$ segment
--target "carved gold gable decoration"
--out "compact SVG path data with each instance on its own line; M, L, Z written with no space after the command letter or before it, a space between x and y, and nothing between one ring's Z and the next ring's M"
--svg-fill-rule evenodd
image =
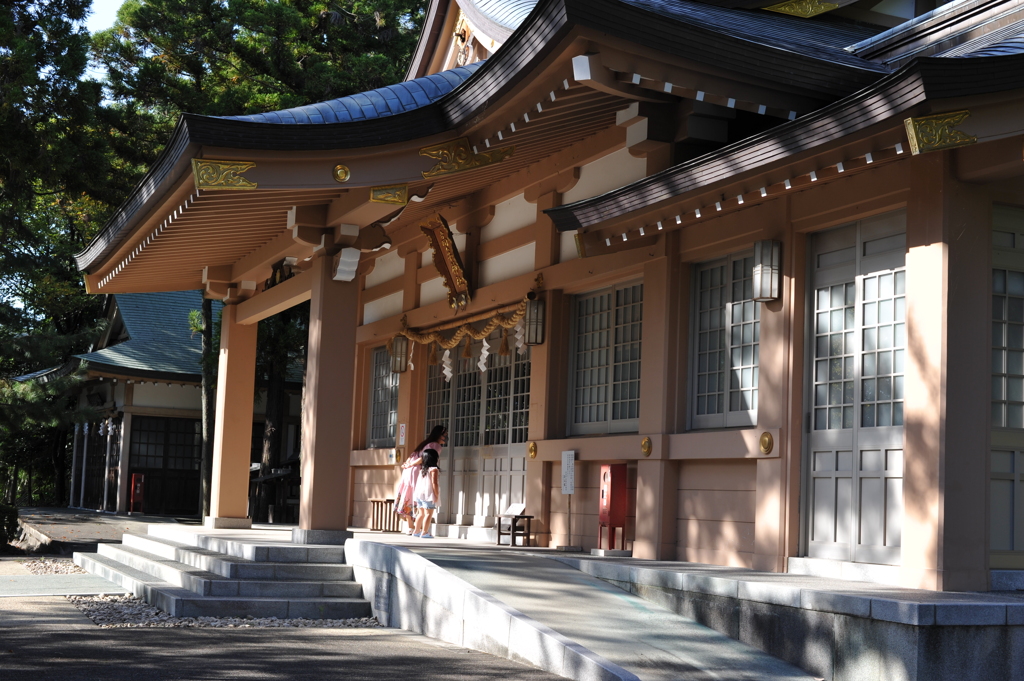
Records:
M808 18L837 9L840 5L836 3L826 2L822 0L790 0L776 5L766 7L767 10L799 17L804 18Z
M420 149L420 154L437 160L436 164L429 170L422 172L423 178L430 178L454 173L481 167L502 161L512 156L515 150L514 146L489 149L475 154L467 138L462 137L454 140Z
M916 118L907 118L904 122L908 137L912 155L968 145L976 142L977 138L955 129L955 127L964 121L971 113L967 110L952 112Z
M470 303L470 291L463 264L449 226L443 217L439 214L420 225L420 229L426 236L433 252L433 262L442 279L448 293L448 301L451 309L464 309Z
M257 188L257 183L239 175L256 166L255 162L239 161L226 161L202 159L192 159L194 179L197 189L218 190L251 190Z
M405 206L408 202L408 184L398 184L394 185L371 187L370 196L370 202Z

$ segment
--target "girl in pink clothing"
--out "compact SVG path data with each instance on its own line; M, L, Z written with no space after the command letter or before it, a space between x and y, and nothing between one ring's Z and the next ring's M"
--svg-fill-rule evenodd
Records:
M447 431L444 426L438 425L433 428L429 435L410 455L407 461L402 464L402 474L396 490L395 512L407 520L409 528L406 533L412 533L414 529L414 524L417 511L413 498L417 483L420 476L423 451L429 449L439 452L447 438Z
M439 492L438 482L439 470L438 464L439 458L439 450L447 442L447 432L439 426L442 430L436 442L429 442L422 446L419 478L415 487L413 498L417 511L417 515L412 537L434 538L430 531L430 525L434 511L438 508Z

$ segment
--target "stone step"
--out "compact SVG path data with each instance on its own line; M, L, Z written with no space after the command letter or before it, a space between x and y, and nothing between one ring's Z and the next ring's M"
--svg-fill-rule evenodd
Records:
M129 545L103 544L98 547L98 553L169 584L189 590L201 596L234 597L310 598L329 597L362 598L362 585L350 580L295 580L283 579L261 580L234 579L182 562L161 557ZM289 568L295 568L293 564L284 564Z
M191 591L160 580L155 576L122 563L107 555L74 553L74 562L89 572L100 576L124 588L171 615L178 617L212 616L217 617L262 617L328 619L344 619L371 616L370 603L362 598L328 597L310 598L285 598L242 596L201 596Z
M152 524L148 529L149 536L220 553L224 555L256 562L335 564L344 563L344 547L339 545L302 545L296 544L262 543L257 539L249 540L232 539L228 537L205 535L171 524Z
M163 558L172 560L232 579L268 580L275 579L330 581L352 581L352 570L350 566L330 563L280 563L260 562L226 555L216 551L155 536L124 534L123 544Z

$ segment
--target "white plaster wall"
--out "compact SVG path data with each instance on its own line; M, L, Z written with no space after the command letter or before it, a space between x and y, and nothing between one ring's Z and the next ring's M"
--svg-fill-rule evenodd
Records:
M578 258L578 252L575 243L575 237L576 231L560 233L560 253L559 262L564 262Z
M420 304L423 306L446 299L447 297L447 291L440 276L439 276L420 285Z
M173 384L169 386L164 384L135 383L133 394L133 406L152 407L201 410L201 389L197 386L186 386Z
M535 243L532 242L521 247L481 262L479 270L479 281L481 286L487 286L527 273L534 271L535 257Z
M580 167L580 178L575 187L564 193L562 197L563 205L600 195L640 179L646 176L646 159L632 157L625 147Z
M365 288L369 288L386 282L401 276L404 272L404 261L399 255L397 249L393 249L385 255L378 257L373 270L366 276L365 283Z
M126 384L123 380L119 380L117 384L114 385L114 401L119 407L124 405L124 400L125 388Z
M537 206L526 201L522 193L508 200L495 205L495 214L490 223L481 229L481 242L487 242L514 231L534 224L537 219Z
M399 291L392 294L364 304L363 313L363 324L369 324L401 313L403 304L403 292Z
M466 243L466 235L456 232L456 223L451 223L450 227L453 233L453 242L459 250L461 256L465 251ZM433 255L432 250L428 248L425 252L421 254L421 267L433 267Z

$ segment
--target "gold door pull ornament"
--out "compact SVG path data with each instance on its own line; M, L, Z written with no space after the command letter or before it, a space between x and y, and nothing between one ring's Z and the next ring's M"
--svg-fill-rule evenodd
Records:
M766 455L772 453L774 446L774 440L772 435L768 432L763 432L759 439L759 447L761 454Z
M538 451L537 442L530 442L527 449L529 458L534 459L536 458Z
M653 448L653 444L651 439L649 436L645 436L641 442L641 452L643 456L648 457L651 455Z

